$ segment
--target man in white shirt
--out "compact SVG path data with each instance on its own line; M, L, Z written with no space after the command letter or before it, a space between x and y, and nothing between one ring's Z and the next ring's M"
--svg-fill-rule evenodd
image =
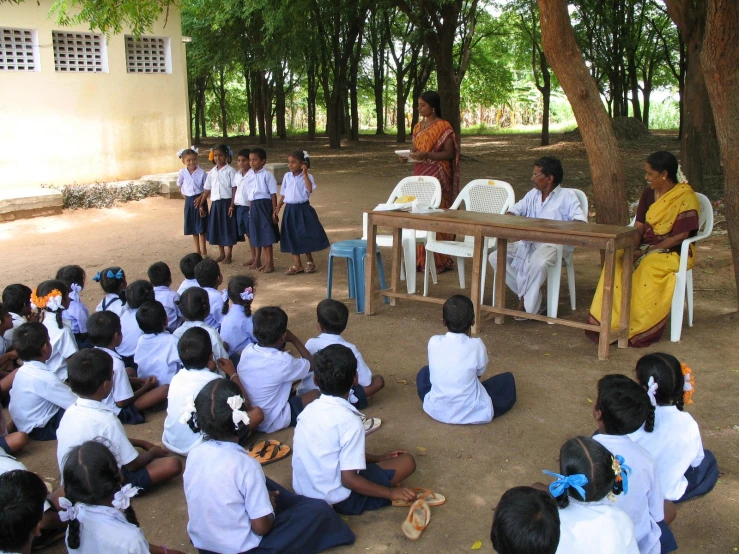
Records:
M534 187L525 197L508 210L508 214L525 217L563 221L576 221L587 222L587 214L583 213L578 199L574 192L560 187L563 176L562 164L557 158L543 157L535 162L531 181ZM508 244L506 264L506 284L519 298L518 310L530 313L539 313L542 299L541 289L546 280L548 269L557 262L556 246L552 244L528 241L519 241ZM489 263L497 272L497 251L493 251L489 257ZM565 246L565 255L570 255L573 246Z

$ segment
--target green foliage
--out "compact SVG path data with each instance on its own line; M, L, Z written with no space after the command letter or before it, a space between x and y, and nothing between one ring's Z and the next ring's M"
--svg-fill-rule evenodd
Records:
M148 181L131 181L120 183L95 183L86 185L74 184L59 186L41 185L46 188L54 188L61 191L63 200L63 208L68 209L110 208L119 202L137 201L158 194L160 187L159 183Z
M51 8L50 13L62 25L66 26L80 24L89 24L90 30L98 30L106 35L119 34L126 28L137 37L150 30L152 26L163 13L167 13L170 8L178 5L174 0L124 0L120 1L106 0L56 0Z

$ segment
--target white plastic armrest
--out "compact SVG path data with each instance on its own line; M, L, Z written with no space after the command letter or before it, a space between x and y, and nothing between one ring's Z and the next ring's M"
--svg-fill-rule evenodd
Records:
M368 234L368 215L365 211L363 214L363 233L362 240L367 240Z
M689 255L689 250L690 244L700 240L700 237L697 236L686 239L682 242L680 256L680 263L678 273L684 274L687 270L687 266Z

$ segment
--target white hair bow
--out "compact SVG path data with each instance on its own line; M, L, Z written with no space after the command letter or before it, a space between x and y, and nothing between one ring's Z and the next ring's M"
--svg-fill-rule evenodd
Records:
M647 394L648 394L652 406L657 407L656 394L658 389L658 385L655 380L653 376L650 376L648 382Z
M57 296L50 297L47 301L46 308L51 311L55 312L62 308L62 295L55 295Z
M136 487L129 483L122 487L119 491L115 493L112 503L112 506L117 509L123 511L129 508L131 499L138 494L141 489L140 487Z
M182 407L180 412L179 423L181 424L185 424L189 421L196 410L194 402L194 395L190 395L185 398L185 403Z
M249 301L253 300L254 296L252 287L248 287L241 293L240 294L240 298L245 301Z
M307 151L303 151L304 158L308 159L309 157L309 155Z
M66 522L76 520L78 516L81 508L77 505L73 505L66 497L60 497L59 500L59 504L62 509L59 513L59 518L62 522Z
M684 382L683 391L685 392L692 391L693 387L690 381L692 376L691 373L688 373L684 374Z
M71 300L76 301L80 301L80 293L82 289L80 285L76 283L72 283L70 286L70 291L69 296Z
M221 296L224 303L230 300L229 299L229 298L227 289L225 289L221 292Z
M247 413L241 410L244 403L244 398L238 395L228 398L227 402L229 406L232 410L232 420L235 426L236 430L238 430L239 422L243 423L244 425L248 426L250 419Z

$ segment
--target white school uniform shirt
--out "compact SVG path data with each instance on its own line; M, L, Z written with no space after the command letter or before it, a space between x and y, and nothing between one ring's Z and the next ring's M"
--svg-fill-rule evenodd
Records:
M264 414L264 421L256 430L266 433L274 432L289 426L291 413L288 401L293 382L304 379L310 371L310 362L302 358L295 358L289 353L272 348L262 347L256 344L249 344L244 349L237 369L242 383L245 388L252 405L260 407Z
M180 189L181 194L184 196L193 196L202 194L204 189L204 185L206 178L206 172L198 166L192 174L191 174L187 168L183 168L178 172L177 185Z
M77 344L73 334L68 320L62 320L62 328L60 329L57 322L56 314L49 312L45 312L44 316L43 324L47 329L52 347L52 353L45 365L61 380L66 382L67 376L67 359L78 351Z
M240 170L236 170L234 178L234 185L237 189L234 199L235 206L249 206L249 201L247 189L247 175L253 171L250 169L244 173Z
M248 200L270 199L272 194L277 194L277 183L273 174L262 167L258 172L252 170L246 175L247 183Z
M0 475L1 475L10 471L21 470L28 471L26 466L22 463L16 460L16 458L8 454L2 449L0 449Z
M62 318L70 321L70 326L74 334L88 333L86 325L89 317L89 310L81 301L72 299L72 294L76 294L78 298L78 293L70 293L70 306L62 314Z
M214 288L210 287L201 287L208 293L210 308L210 314L206 317L205 322L209 325L219 331L221 322L224 316L222 312L223 304L224 303L221 292Z
M232 189L235 185L234 180L236 172L234 168L227 164L221 169L214 167L209 171L203 189L211 191L211 200L214 201L226 199L231 199L233 193Z
M197 280L193 278L194 279L184 279L176 292L181 296L188 288L194 287L198 287L199 285Z
M244 307L240 305L231 303L227 314L225 314L221 323L220 335L229 347L228 354L240 352L249 344L257 343L253 333L253 324L251 316L246 316Z
M432 336L428 345L428 354L431 389L424 398L423 409L430 416L440 422L454 424L474 424L489 423L493 417L492 400L478 379L484 374L488 361L486 347L480 338L471 338L465 334L448 332L445 335Z
M75 507L79 508L77 519L80 524L80 547L76 549L68 548L68 553L79 554L149 554L149 545L142 530L134 524L128 522L123 512L111 506L90 505L76 502Z
M560 539L556 554L640 554L635 536L633 524L627 514L610 501L606 499L595 502L581 502L570 497L568 507L559 510L560 524Z
M121 356L130 357L134 355L139 338L144 334L137 322L136 317L138 309L127 308L121 317L121 325L123 340L116 350Z
M698 467L704 458L704 452L699 428L692 416L686 412L678 410L676 406L658 406L655 410L655 419L654 430L650 433L645 431L643 426L629 436L632 440L643 447L650 453L657 463L663 493L666 499L673 500L679 500L684 494L688 484L685 473L690 467Z
M3 338L6 345L6 350L11 348L12 344L13 336L15 329L26 322L26 319L18 314L9 311L11 317L13 326L4 333Z
M259 546L262 537L251 530L251 521L273 513L265 478L262 468L242 447L235 443L207 440L191 450L183 477L189 519L187 527L188 534L195 548L228 554L233 554L248 551ZM219 467L219 471L213 471L213 467Z
M110 407L117 416L121 410L115 403L130 399L134 394L123 360L116 351L101 347L94 347L109 354L113 360L113 387L109 395L102 402Z
M180 325L183 319L183 317L176 303L180 298L180 294L165 286L154 286L155 299L163 305L168 319L168 325L167 330L173 333Z
M194 433L187 423L179 423L181 411L189 395L194 399L204 386L214 379L222 378L216 373L212 372L206 368L189 370L184 367L172 378L167 398L168 402L167 411L162 438L163 445L173 452L185 456L196 446L202 442L203 438L200 433Z
M365 435L360 413L346 400L339 397L322 394L319 398L306 406L299 416L293 439L293 487L296 493L309 497L324 500L330 504L338 503L349 497L352 492L341 484L341 471L366 469Z
M108 293L105 296L97 306L95 312L105 311L111 311L121 317L126 309L126 307L118 294Z
M660 485L657 464L650 454L643 448L634 442L627 436L597 434L592 437L614 455L621 455L624 459L624 463L632 469L628 474L628 493L623 492L616 496L616 505L629 515L634 525L634 530L640 554L660 554L661 550L660 541L661 531L657 523L664 520L664 499Z
M306 188L303 175L300 172L297 176L290 171L284 175L279 193L284 197L284 203L291 204L299 204L309 201L310 195ZM312 174L307 174L312 186L311 192L317 188Z
M60 408L67 410L78 398L68 386L61 381L42 361L25 361L16 373L10 393L9 413L19 431L29 434L34 428L44 427Z
M305 344L306 349L313 355L328 346L334 344L340 344L350 349L356 357L357 362L358 384L364 387L371 385L372 376L372 372L364 360L361 354L355 345L345 340L341 335L328 333L322 333L317 337L309 339Z
M199 327L205 329L209 334L211 341L214 359L224 358L228 358L228 355L221 337L214 328L202 321L185 321L172 335L179 341L187 330L194 327Z
M182 366L177 349L177 338L166 332L155 334L143 334L139 339L134 356L137 366L137 374L139 378L155 377L160 385L169 384L172 378Z
M60 473L63 471L64 459L69 451L74 447L88 441L102 438L110 443L110 448L120 468L134 461L138 456L138 452L128 439L123 425L111 408L102 402L83 398L78 398L74 404L68 408L61 420L57 433L57 457Z

